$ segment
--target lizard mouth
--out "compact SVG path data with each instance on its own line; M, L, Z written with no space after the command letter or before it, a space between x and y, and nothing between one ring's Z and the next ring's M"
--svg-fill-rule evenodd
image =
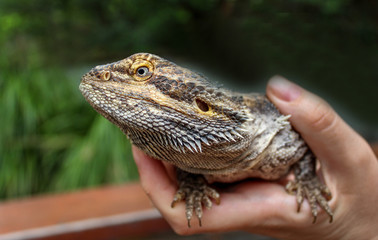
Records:
M101 86L99 86L99 80L93 80L93 76L86 74L82 78L79 88L85 98L91 105L97 109L103 111L102 107L99 106L104 104L101 99L107 99L108 102L111 101L122 107L121 101L117 100L122 98L127 101L128 99L132 99L142 103L143 106L147 104L157 109L163 109L167 110L171 112L175 112L186 117L190 117L194 115L189 113L190 111L177 108L172 104L164 104L169 101L165 101L158 97L155 99L148 96L147 91L141 96L133 93L131 89L125 88L123 89L128 89L128 91L124 91L121 97L117 96L116 92L120 91L115 91L107 90L114 93L111 99L105 92L106 90L102 90ZM112 114L108 111L107 115ZM115 112L113 114L117 114Z
M177 113L186 117L188 117L193 116L187 111L186 111L172 107L173 106L166 105L162 103L160 103L150 98L146 99L147 98L140 98L132 96L131 96L127 98L132 99L139 101L152 105L159 109L172 111Z

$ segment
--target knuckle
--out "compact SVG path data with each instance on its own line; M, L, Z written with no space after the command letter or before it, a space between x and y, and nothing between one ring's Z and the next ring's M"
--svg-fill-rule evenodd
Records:
M314 131L321 132L327 131L333 127L336 123L337 119L337 115L335 113L332 108L325 103L321 101L316 104L316 105L313 110L309 113L309 122L310 126Z

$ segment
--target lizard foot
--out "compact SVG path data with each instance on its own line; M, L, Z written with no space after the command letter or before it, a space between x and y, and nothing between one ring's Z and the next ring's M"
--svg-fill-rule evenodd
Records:
M333 220L333 214L327 202L332 196L330 191L327 186L321 183L318 178L315 176L308 180L300 180L290 181L286 186L286 190L291 194L296 195L296 199L298 204L298 208L297 211L299 212L304 199L305 197L309 202L310 206L313 217L313 223L315 223L317 218L318 212L317 204L324 209L330 218L330 224Z
M178 175L179 184L179 188L175 195L171 205L172 209L178 202L185 200L186 206L186 216L188 223L188 227L191 227L191 220L194 212L199 221L199 225L202 226L202 222L201 221L203 213L202 207L204 206L208 209L212 208L212 203L211 198L215 200L216 204L220 204L220 197L218 192L212 188L208 186L206 181L202 175L191 174L186 172L181 171ZM183 174L185 176L179 176Z

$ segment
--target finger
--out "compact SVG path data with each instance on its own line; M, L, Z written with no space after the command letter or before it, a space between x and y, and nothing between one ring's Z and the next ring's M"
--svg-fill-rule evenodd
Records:
M167 162L162 161L161 163L162 163L172 183L175 183L177 186L177 177L176 168L171 164Z
M138 168L140 179L141 184L147 194L154 204L162 213L168 210L175 192L176 188L175 184L171 180L168 175L165 168L161 162L161 161L152 158L143 153L141 150L134 146L132 148L134 159Z
M305 90L281 77L272 77L268 84L267 91L268 97L279 109L284 115L291 115L291 122L296 130L300 132L302 136L325 167L330 171L337 172L342 172L346 177L349 174L361 173L361 171L355 171L356 166L362 167L367 164L361 162L372 158L366 157L370 152L367 143L342 120L328 104L324 100Z

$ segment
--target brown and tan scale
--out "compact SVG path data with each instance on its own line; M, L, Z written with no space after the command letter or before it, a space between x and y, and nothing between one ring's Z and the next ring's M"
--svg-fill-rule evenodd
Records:
M291 192L296 193L299 207L304 198L308 199L315 222L318 212L318 204L333 220L333 214L327 202L331 195L327 187L320 182L315 171L316 158L298 133L294 131L288 121L288 116L283 116L263 94L240 94L213 85L201 75L179 66L155 55L144 53L139 53L117 62L96 67L82 77L80 89L87 101L101 114L119 127L134 144L149 155L159 160L169 162L177 167L179 189L173 200L172 206L182 200L186 202L186 215L189 227L193 212L201 222L203 205L210 208L212 204L211 197L219 203L219 194L207 184L213 182L232 182L253 177L271 180L278 179L286 175L293 169L295 179L286 188Z

